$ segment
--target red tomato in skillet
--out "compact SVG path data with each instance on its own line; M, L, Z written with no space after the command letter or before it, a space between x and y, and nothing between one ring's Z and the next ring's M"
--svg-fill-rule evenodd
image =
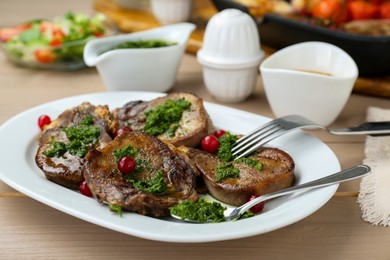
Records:
M349 15L352 20L363 20L376 18L378 14L379 10L378 6L373 3L363 0L356 0L348 3L348 11Z
M346 6L346 2L343 0L319 0L314 6L312 10L312 17L316 18L328 24L340 24L346 22L348 19L348 14Z
M384 2L380 4L379 9L379 17L383 19L390 19L390 1L386 1L388 2Z

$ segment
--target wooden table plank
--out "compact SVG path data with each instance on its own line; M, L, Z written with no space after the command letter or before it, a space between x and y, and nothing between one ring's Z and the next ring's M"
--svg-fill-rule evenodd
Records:
M161 259L212 259L287 259L323 259L389 259L385 257L390 255L390 249L387 245L389 240L388 232L386 228L373 227L369 224L362 221L354 198L334 198L318 211L304 220L276 231L243 239L209 243L191 244L169 243L151 241L115 232L83 221L60 212L28 198L0 198L0 207L2 211L0 221L0 248L8 250L0 250L0 259L112 259L125 256L129 259L149 259L157 257Z

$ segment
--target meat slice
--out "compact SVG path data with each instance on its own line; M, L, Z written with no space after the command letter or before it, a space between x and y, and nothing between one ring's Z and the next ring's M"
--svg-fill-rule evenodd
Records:
M124 210L155 217L160 217L169 215L169 207L178 204L183 200L196 201L198 197L195 188L195 173L193 169L180 152L176 152L176 147L167 144L155 137L148 135L145 133L132 131L134 132L126 132L118 136L104 148L91 150L86 157L85 171L84 173L85 179L92 192L97 198L101 202L121 207ZM115 158L116 151L128 149L135 151L131 156L136 162L136 168L134 172L127 175L122 174L118 169L117 162L119 158ZM149 183L155 178L158 173L162 176L163 184L166 189L164 193L160 191L157 194L151 191L139 188L136 184L140 182Z
M189 157L195 164L203 177L203 180L210 194L217 199L230 205L239 206L245 203L251 195L260 195L268 193L292 186L294 181L294 169L295 165L293 159L285 152L276 148L263 148L249 158L262 163L262 169L260 170L243 162L237 161L233 161L233 166L239 170L239 177L231 178L227 178L220 181L216 181L216 168L223 163L217 156L211 154L197 149L187 148L186 151Z
M204 107L202 99L191 93L174 93L149 101L133 101L126 104L124 106L113 111L114 115L118 119L120 126L128 126L132 129L138 131L144 131L147 118L145 113L162 105L168 100L175 100L183 99L191 103L191 105L188 109L184 111L180 120L177 128L172 137L168 132L157 135L159 139L169 142L176 146L184 145L190 147L196 147L200 142L202 138L213 130L212 123Z
M79 185L84 181L83 172L84 157L87 151L77 151L75 147L68 149L64 147L69 143L69 139L65 130L78 127L88 117L91 119L88 125L95 128L97 139L84 147L88 150L97 147L102 147L112 140L111 134L117 127L117 123L113 118L107 106L94 106L86 101L78 106L67 110L58 116L51 124L46 127L39 137L39 146L35 158L36 164L44 173L47 179L61 185L71 189L78 189ZM47 152L52 150L52 155Z

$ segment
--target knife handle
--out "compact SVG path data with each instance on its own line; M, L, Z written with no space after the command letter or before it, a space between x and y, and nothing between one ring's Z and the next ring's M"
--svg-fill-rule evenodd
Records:
M379 136L383 136L390 135L390 121L384 121L382 122L368 122L364 123L357 127L348 128L336 129L330 129L329 132L333 134L340 135L362 135Z
M381 134L370 134L368 135L375 136L381 136L390 135L390 125L390 121L384 121L382 122L367 122L360 125L359 127L368 131L374 131L389 130L388 132L385 132Z
M367 122L360 125L361 128L368 130L390 130L390 121L384 121L382 122Z

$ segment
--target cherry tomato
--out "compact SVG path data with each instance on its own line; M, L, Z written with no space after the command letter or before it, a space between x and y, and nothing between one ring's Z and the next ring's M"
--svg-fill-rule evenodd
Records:
M220 130L216 130L214 133L214 137L215 135L218 139L219 138L225 134L227 132L225 130L219 129Z
M51 123L51 118L47 115L41 115L38 119L38 126L39 126L41 130L43 130L45 126Z
M100 37L104 36L104 32L98 31L94 32L93 33L95 37Z
M83 181L79 186L79 189L80 193L88 197L92 197L93 195L91 191L86 182L87 181Z
M347 21L348 19L348 14L346 6L345 0L319 0L313 7L312 12L312 16L315 18L319 19L325 23L334 24L339 24Z
M260 203L259 203L251 208L250 211L255 214L260 212L264 209L265 203L266 202L262 202ZM251 195L248 200L249 201L250 201L260 196L255 195Z
M128 156L123 156L118 162L118 168L121 173L125 175L127 174L131 174L135 169L136 167L136 163L133 158L132 158Z
M205 136L201 141L201 146L202 150L203 150L210 153L215 154L217 151L219 147L219 142L217 137L213 135L207 135L209 136Z
M372 3L368 2L364 0L357 0L348 3L348 9L349 15L352 20L361 20L372 19L376 17L379 11L378 6Z
M65 35L61 29L59 28L57 28L53 30L53 37L50 43L51 46L60 46L62 43L65 36Z
M44 64L51 63L56 59L55 55L49 50L36 50L35 52L35 56L36 58L39 62Z
M114 134L114 137L116 137L120 135L125 132L132 132L132 129L126 126L125 126L121 128L119 128L117 129Z
M379 17L383 19L390 19L390 1L386 1L388 2L384 2L380 4L379 9Z

